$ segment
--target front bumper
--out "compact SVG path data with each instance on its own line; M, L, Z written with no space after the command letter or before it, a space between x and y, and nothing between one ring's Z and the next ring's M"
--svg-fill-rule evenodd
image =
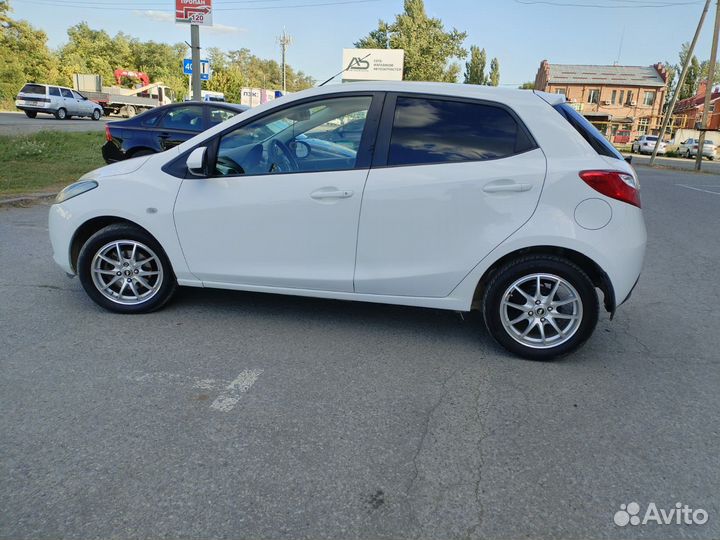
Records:
M51 205L49 213L49 231L54 260L67 274L74 275L76 273L71 260L71 247L73 238L76 228L73 218L73 214L63 203Z

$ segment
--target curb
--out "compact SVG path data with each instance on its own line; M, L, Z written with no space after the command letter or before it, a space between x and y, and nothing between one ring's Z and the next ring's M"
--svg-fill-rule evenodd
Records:
M7 207L29 207L38 204L52 201L56 197L57 193L40 193L29 195L22 195L17 197L5 199L0 199L0 208Z

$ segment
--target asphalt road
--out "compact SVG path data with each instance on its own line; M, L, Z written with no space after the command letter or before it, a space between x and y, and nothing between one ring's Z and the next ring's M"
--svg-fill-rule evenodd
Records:
M103 131L106 122L110 120L118 120L122 118L109 118L103 117L98 121L94 121L89 118L73 118L69 120L57 120L52 115L39 113L36 118L32 119L28 118L24 113L10 112L0 112L0 135L16 135L33 133L44 130L83 132L90 131Z
M185 290L165 310L146 316L119 316L102 311L51 262L44 207L0 210L0 538L290 538L327 539L426 538L720 538L720 294L717 281L720 261L720 177L640 169L649 238L647 262L639 286L611 323L604 315L593 338L575 355L554 363L535 363L511 357L492 342L478 317L431 310L207 290ZM631 501L669 511L678 502L709 513L705 525L613 525L613 514Z
M658 166L691 171L695 171L695 159L668 157L656 157L656 163ZM720 161L710 161L704 158L701 165L701 172L716 174L720 174ZM647 165L650 160L650 156L636 154L632 154L632 164L640 166Z

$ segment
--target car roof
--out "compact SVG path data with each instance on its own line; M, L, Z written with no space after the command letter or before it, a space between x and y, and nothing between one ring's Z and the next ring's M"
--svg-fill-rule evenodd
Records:
M377 92L391 92L429 94L441 96L480 99L502 102L531 102L539 95L552 105L566 100L563 96L536 91L468 84L406 81L375 81L373 82L357 82L325 85L316 87L290 94L281 98L287 101L326 94L364 91Z

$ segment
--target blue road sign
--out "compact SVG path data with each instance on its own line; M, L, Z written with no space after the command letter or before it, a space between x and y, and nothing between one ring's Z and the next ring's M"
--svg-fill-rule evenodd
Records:
M209 60L201 60L201 74L200 79L204 81L209 80L210 76L210 69ZM183 60L183 73L187 75L192 75L192 59L187 59L187 58Z

